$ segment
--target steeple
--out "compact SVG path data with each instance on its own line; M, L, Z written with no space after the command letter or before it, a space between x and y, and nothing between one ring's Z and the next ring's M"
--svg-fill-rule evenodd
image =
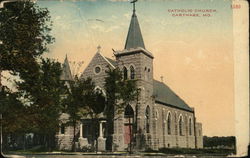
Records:
M135 48L133 49L140 47L145 49L144 43L140 28L138 20L135 11L136 13L135 6L135 2L138 0L134 0L130 3L133 3L133 12L130 24L129 29L127 36L125 47L126 50L127 48L127 50L131 48Z
M73 81L73 78L71 73L70 66L68 60L67 55L66 55L63 66L62 70L61 79L61 80L68 81Z

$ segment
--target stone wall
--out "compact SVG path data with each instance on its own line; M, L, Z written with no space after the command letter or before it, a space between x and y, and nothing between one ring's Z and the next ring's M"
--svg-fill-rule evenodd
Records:
M136 143L134 147L138 150L144 150L148 148L156 150L160 148L172 148L176 147L183 148L195 148L194 113L192 112L175 108L156 103L153 96L153 59L141 52L137 53L116 57L117 64L121 71L125 66L128 71L128 79L130 79L130 67L133 66L135 70L135 78L137 82L137 86L141 91L138 101L130 104L133 109L135 114L136 109L138 109L137 123ZM105 79L107 75L105 72L108 68L108 67L113 68L111 64L100 53L96 53L87 67L84 71L81 77L84 78L91 77L92 79L99 88L104 89ZM123 151L127 149L128 145L124 143L124 114L115 115L113 141L113 151ZM67 127L63 135L59 132L57 136L59 144L59 149L64 150L70 149L72 145L73 133L73 127ZM196 124L197 145L198 149L203 147L202 134L202 127L200 123ZM149 134L146 130L146 110L149 106ZM170 118L170 129L168 132L168 115ZM100 72L95 71L96 66L100 68ZM61 119L67 120L66 115ZM179 123L181 119L181 127ZM80 132L78 128L76 132Z
M154 147L158 142L159 141L152 137L152 134L153 130L151 125L149 131L149 133L146 133L145 117L146 107L148 106L150 110L150 117L154 116L153 115L152 110L153 100L152 96L153 92L153 59L147 56L144 53L140 52L116 57L116 60L121 71L122 69L123 71L123 67L126 67L128 71L128 79L130 79L130 67L133 66L135 70L135 78L137 82L137 86L141 91L139 98L137 103L132 103L131 107L132 106L134 110L135 113L136 109L136 104L137 106L138 111L137 124L137 131L139 131L137 134L136 139L137 144L135 145L138 149L142 149L150 147L153 145ZM118 131L117 135L122 135L124 134ZM121 126L123 125L122 121L118 124ZM152 119L150 119L150 124L153 124ZM125 144L124 148L128 147Z
M65 113L62 113L60 117L61 122L60 127L56 135L57 147L57 149L62 150L71 150L72 148L73 142L74 130L72 126L66 124L68 121L69 115ZM76 128L76 132L75 130L76 136L79 132L79 126L77 123ZM61 127L63 123L65 128L65 129L64 133L61 133ZM77 147L77 143L76 141L76 145Z
M155 114L155 118L151 118L156 120L155 132L154 133L157 140L155 141L159 141L158 148L165 148L163 147L171 148L175 147L186 148L195 148L194 124L194 116L192 112L174 108L160 104L155 104L154 112ZM170 115L170 131L168 131L168 119ZM179 123L180 119L182 120L181 127L182 132L180 132L180 127ZM191 126L189 126L189 119L191 122Z
M127 147L124 143L124 124L123 113L121 114L118 116L119 115L114 116L119 119L115 119L114 124L114 128L113 141L113 145L112 149L115 151L124 151Z
M202 128L202 124L197 122L196 125L196 130L197 144L197 148L203 148L203 139Z
M97 52L94 57L93 57L91 61L84 71L81 76L81 78L85 78L85 79L89 77L94 81L96 86L101 87L99 88L104 89L105 79L105 77L107 77L106 71L110 68L107 67L113 68L112 67L105 59L101 54ZM100 68L100 72L98 73L95 72L95 68L98 67Z

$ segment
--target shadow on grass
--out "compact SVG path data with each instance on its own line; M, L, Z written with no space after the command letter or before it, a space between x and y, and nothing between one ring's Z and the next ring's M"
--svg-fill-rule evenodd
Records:
M144 152L149 153L162 153L171 155L174 154L186 154L190 155L188 154L197 155L230 155L235 154L235 150L233 149L195 149L179 148L160 148L159 151L157 151L149 149L146 151Z
M134 153L135 155L137 154L141 155L142 154L145 156L151 156L156 155L154 156L167 155L199 155L216 156L214 155L223 156L235 154L235 150L233 149L196 149L178 148L160 148L158 151L150 149L145 150L147 151L142 152L138 152ZM74 152L66 151L57 151L49 152L44 148L41 146L37 146L27 150L18 150L6 152L6 154L49 154L53 154L57 155L64 154L68 155L75 154ZM105 153L99 153L98 155L104 154L109 154L111 155L116 153L107 153L103 152ZM122 155L127 154L125 153L119 153ZM87 154L91 154L91 151L90 153Z

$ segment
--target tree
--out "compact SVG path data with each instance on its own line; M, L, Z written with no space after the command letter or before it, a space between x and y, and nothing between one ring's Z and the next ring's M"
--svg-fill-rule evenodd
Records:
M54 38L50 35L51 27L49 12L47 9L40 8L34 3L30 1L18 1L16 2L6 3L4 7L0 9L0 42L1 40L0 49L0 70L7 71L16 76L21 80L16 83L15 88L19 91L15 93L9 90L9 94L4 96L5 103L3 109L8 110L15 106L16 113L3 114L4 118L3 122L4 128L4 132L16 132L20 130L31 132L41 133L46 136L45 144L51 141L51 133L53 133L57 125L58 109L60 107L55 106L59 100L59 80L58 76L60 76L60 64L49 60L41 59L41 55L46 52L48 52L47 45L53 42ZM18 121L13 121L11 125L7 122L11 119L7 118L12 118L11 120L15 120L18 119ZM12 96L16 96L15 100ZM53 96L56 100L52 100ZM51 121L51 124L46 123Z
M29 70L31 74L32 73L38 70L38 64L37 60L43 53L48 51L47 45L53 42L54 38L49 34L51 30L51 24L50 20L49 11L46 9L39 8L36 4L29 1L17 1L19 2L6 3L4 8L0 8L0 41L2 41L2 44L0 44L0 50L1 54L0 61L0 66L1 70L8 70L16 74L20 74Z
M99 124L100 114L104 111L105 105L105 98L103 92L99 89L94 89L94 90L90 96L88 97L89 103L88 101L87 108L84 110L86 111L85 116L89 116L91 120L91 128L92 133L91 136L92 148L94 151L94 146L96 151L97 151L98 135ZM95 144L94 145L94 140L97 143Z
M112 150L112 144L113 140L112 136L114 129L113 125L116 118L115 119L115 114L121 114L129 103L136 101L139 92L136 85L136 80L127 80L123 79L122 74L122 72L118 69L120 68L111 69L109 68L107 72L107 78L106 76L105 81L106 101L106 105L104 113L106 115L107 121L106 127L108 135L107 136L107 141L106 146L108 150Z
M85 92L86 86L85 81L82 81L75 77L75 81L71 84L70 83L70 88L67 94L67 96L64 103L66 108L65 111L70 115L68 124L69 123L73 125L73 140L72 151L75 151L76 133L76 127L77 121L79 121L81 117L79 114L79 108L84 107L84 103L85 99L84 100L83 95Z
M29 120L28 122L33 128L29 131L34 133L41 134L44 138L45 142L44 143L45 147L50 150L52 149L53 145L54 136L57 131L59 127L59 118L62 107L62 100L61 95L65 94L66 88L63 84L60 79L61 73L61 67L60 63L50 59L41 59L41 62L39 66L39 71L35 74L23 73L23 80L19 81L16 81L19 96L24 102L24 106L28 107L28 112L25 114L29 116Z
M3 142L7 142L7 135L12 135L16 133L20 136L29 130L28 129L27 122L28 118L26 114L27 110L23 105L17 98L18 98L18 95L17 94L12 92L11 90L4 86L0 92L0 107L1 111L0 112L2 115L3 116L1 122L2 120L2 124L3 130L2 128L3 133L1 133L3 136ZM8 149L8 148L7 144L3 144L3 147L5 150Z
M215 148L219 146L230 147L235 147L235 141L236 141L234 136L220 137L216 136L210 137L205 136L203 137L204 147Z
M75 77L74 83L72 83L70 87L70 91L68 91L67 97L65 101L66 107L66 111L70 116L69 121L70 119L70 122L73 126L74 135L73 137L72 150L75 151L76 133L76 127L78 120L79 122L82 117L90 116L92 121L92 143L94 138L94 136L97 130L96 125L96 119L98 118L98 114L99 114L103 111L105 103L105 99L103 96L102 92L95 90L95 85L91 78L84 79L80 79L77 77ZM92 148L93 146L95 144L92 144Z
M104 98L102 90L97 89L94 83L91 78L84 79L80 79L76 77L74 81L70 86L70 90L67 95L65 102L66 107L66 112L70 115L69 119L69 123L72 124L74 131L72 150L75 151L76 133L76 126L78 121L83 117L90 117L92 122L92 142L94 142L94 137L97 142L98 124L99 114L103 112L107 119L107 128L108 138L107 142L112 143L113 125L114 118L114 114L118 114L122 113L126 105L136 100L136 98L138 95L138 91L136 87L136 80L123 80L122 74L118 68L116 69L109 69L107 72L108 75L105 79L105 89L106 95ZM107 143L106 147L107 146L112 146Z

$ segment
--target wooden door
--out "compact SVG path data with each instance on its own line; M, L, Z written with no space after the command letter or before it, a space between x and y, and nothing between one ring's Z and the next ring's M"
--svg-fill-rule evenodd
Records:
M127 126L125 123L124 128L124 132L125 130L124 137L124 142L125 144L129 144L132 140L132 125L127 124Z

